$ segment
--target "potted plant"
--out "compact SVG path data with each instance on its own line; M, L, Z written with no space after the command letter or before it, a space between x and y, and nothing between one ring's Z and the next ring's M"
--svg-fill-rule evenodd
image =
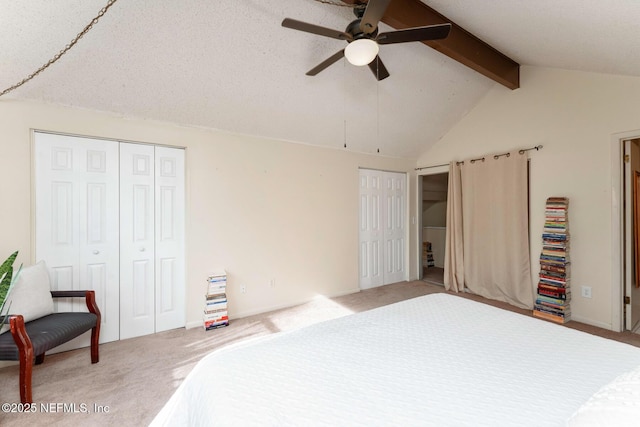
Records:
M15 275L13 273L13 264L18 254L18 250L7 258L0 266L0 325L4 323L5 317L9 312L10 304L5 307L6 300L10 290L14 283L20 271L21 267L20 267Z

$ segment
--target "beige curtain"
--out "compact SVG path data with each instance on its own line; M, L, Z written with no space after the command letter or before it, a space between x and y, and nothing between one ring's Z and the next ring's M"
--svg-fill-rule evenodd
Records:
M462 210L464 276L465 285L471 292L489 298L506 302L522 308L533 308L533 293L531 279L528 228L528 196L527 157L515 152L497 159L487 156L485 161L465 161L461 169L462 197Z
M463 251L462 207L461 176L460 166L454 161L450 163L449 172L446 217L446 236L444 267L444 283L445 289L457 292L464 290L465 275L464 274Z

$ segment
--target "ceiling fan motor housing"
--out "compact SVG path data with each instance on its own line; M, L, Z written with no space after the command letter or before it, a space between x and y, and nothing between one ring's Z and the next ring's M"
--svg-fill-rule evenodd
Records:
M360 27L361 19L356 19L349 24L345 30L345 32L352 35L354 40L365 38L372 39L376 39L378 32L377 28L372 32L368 34L363 32Z

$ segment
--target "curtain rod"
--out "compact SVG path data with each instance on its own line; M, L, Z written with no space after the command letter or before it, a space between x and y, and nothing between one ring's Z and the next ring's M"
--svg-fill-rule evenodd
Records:
M538 145L533 147L519 150L518 153L522 155L523 154L529 151L534 150L538 151L544 147L542 145ZM430 166L415 168L416 171L418 171L431 168L448 166L449 163L445 164L435 165ZM511 153L507 152L508 153L497 154L492 157L495 159L497 159L503 156L509 157ZM477 161L484 161L486 157L480 157L482 158L471 159L469 163L474 163ZM456 162L459 166L460 164L464 164L464 161Z

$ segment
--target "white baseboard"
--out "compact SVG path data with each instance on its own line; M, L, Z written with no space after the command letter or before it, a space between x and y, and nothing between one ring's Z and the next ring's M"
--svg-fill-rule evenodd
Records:
M201 320L197 321L194 321L186 323L185 328L186 329L190 329L198 327L203 327L203 321Z
M576 316L572 313L571 320L589 325L598 327L609 330L616 331L612 328L612 324L594 321L590 319L581 317L582 316Z

